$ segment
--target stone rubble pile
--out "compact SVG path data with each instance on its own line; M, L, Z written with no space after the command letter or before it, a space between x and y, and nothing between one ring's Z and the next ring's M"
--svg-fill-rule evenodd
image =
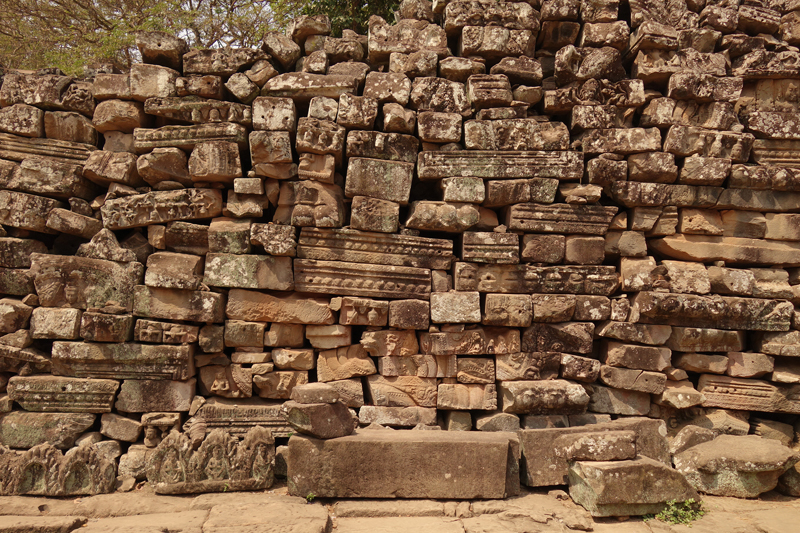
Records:
M723 434L779 440L765 485L730 492L750 496L779 486L800 496L796 430L800 392L800 148L800 6L784 1L547 0L526 2L404 0L395 25L373 16L367 37L348 31L334 39L327 17L300 17L286 32L265 34L261 49L190 50L181 39L157 32L137 36L142 61L125 74L99 71L90 79L74 79L54 70L3 73L0 99L0 464L13 471L0 493L83 494L113 490L115 474L124 489L147 477L163 493L258 489L272 484L276 445L297 431L287 450L290 490L302 496L502 497L519 492L516 471L527 486L565 485L595 513L638 514L679 496L712 491ZM430 457L474 460L499 476L491 484L385 481L411 464L447 471L451 463L431 464ZM637 501L654 480L673 479L667 427L680 472L671 496ZM446 434L353 431L358 426L449 430ZM625 508L615 487L595 486L604 478L630 479ZM504 433L492 436L452 432L471 429Z

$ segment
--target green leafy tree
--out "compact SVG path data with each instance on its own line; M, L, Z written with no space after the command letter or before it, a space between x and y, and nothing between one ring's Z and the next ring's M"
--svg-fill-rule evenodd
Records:
M238 47L257 47L266 31L284 29L295 16L325 14L331 18L334 36L340 36L344 29L351 29L364 34L370 16L376 13L389 21L400 0L98 0L0 0L0 67L26 69L57 67L69 74L81 74L85 65L109 61L124 70L139 58L134 35L139 31L165 31L185 39L190 47L209 48L229 46Z
M298 15L314 15L325 14L331 18L332 34L337 37L341 36L343 30L349 29L361 34L366 33L368 20L373 15L378 15L390 22L394 21L393 12L399 7L399 0L279 0L272 3L276 19L281 25L285 25Z
M271 0L0 0L0 11L4 14L0 19L0 67L35 69L45 67L58 67L68 73L79 74L84 65L99 62L111 62L124 69L138 58L134 35L139 31L164 31L183 37L192 47L205 48L228 46L257 46L265 32L275 28L273 13L270 7Z

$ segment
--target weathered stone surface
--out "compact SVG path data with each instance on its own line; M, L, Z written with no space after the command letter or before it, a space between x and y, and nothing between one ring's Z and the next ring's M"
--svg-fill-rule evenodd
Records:
M96 148L90 144L50 139L32 139L11 134L0 133L0 157L13 161L20 161L33 156L38 156L69 164L82 164Z
M423 230L453 232L462 232L476 225L481 221L482 211L472 204L429 201L412 202L409 212L409 217L406 222L406 227Z
M184 189L186 190L155 192L119 198L107 201L101 209L104 225L108 228L114 230L174 221L199 219L216 217L222 214L222 196L219 191L211 189Z
M798 461L797 453L775 441L752 435L748 436L721 435L712 441L699 444L690 448L674 457L676 470L685 476L688 482L699 491L710 494L743 498L754 497L775 487L781 474Z
M225 305L225 295L211 292L165 289L155 288L139 285L133 290L133 315L144 317L171 320L188 320L198 322L222 322Z
M64 339L69 340L77 338L81 319L81 310L70 308L35 308L31 314L30 327L32 339Z
M276 257L264 255L213 254L211 253L206 256L206 260L203 282L211 286L251 289L280 290L292 290L294 286L291 267L291 259L287 257Z
M492 411L498 408L495 385L491 384L473 384L451 383L443 383L438 386L437 397L437 408L441 410L485 410Z
M569 469L570 495L574 501L588 510L594 516L623 516L656 513L664 509L669 501L685 501L691 499L699 500L699 496L685 478L667 465L646 457L633 460L607 462L577 461Z
M518 330L506 328L492 328L489 327L456 332L420 333L419 352L434 355L469 355L518 353L520 349L520 336Z
M287 437L294 431L280 413L280 405L273 402L267 402L259 398L246 398L230 399L211 397L200 407L192 418L185 424L186 430L193 436L198 435L202 437L217 428L223 429L231 434L241 438L252 428L256 426L261 426L270 430L275 437Z
M46 220L49 213L52 209L65 207L64 203L52 199L20 192L15 192L3 190L0 194L0 205L4 206L0 211L0 223L11 227L51 234L56 233L46 226Z
M318 381L327 382L375 374L377 372L375 365L365 349L360 345L352 345L330 350L320 351L317 361L317 369Z
M403 206L407 204L410 191L414 165L412 163L383 161L382 160L351 157L348 165L345 192L346 197L361 196L366 196L399 203Z
M595 453L603 453L607 450L614 449L622 451L616 443L629 441L628 430L636 433L636 453L666 465L670 464L670 455L666 435L665 421L645 418L622 418L612 422L596 423L580 427L562 427L542 429L525 429L519 433L523 460L521 464L522 472L522 482L526 485L534 487L567 484L570 462L577 451L595 442ZM609 437L604 437L602 433L608 433Z
M290 401L283 404L282 411L290 425L299 432L320 439L328 439L347 436L353 433L357 425L357 419L350 412L346 405L340 402L326 403L310 403L302 404L295 401Z
M580 294L609 295L613 293L618 283L617 276L612 267L602 266L565 266L539 267L528 265L502 265L459 262L454 265L454 288L458 291L475 291L491 293L557 293Z
M234 142L243 150L247 145L247 130L243 125L227 122L220 123L210 123L188 126L166 126L155 129L138 128L134 130L134 145L137 153L146 153L156 148L173 147L191 151L198 144L203 142L218 141Z
M308 372L304 371L276 371L253 375L253 384L258 390L258 394L261 398L280 399L289 399L293 388L308 383Z
M191 345L177 346L161 346L126 343L122 344L93 344L73 342L54 342L52 351L53 371L55 375L82 377L123 379L168 379L185 380L194 375L194 350Z
M667 376L659 372L651 372L647 371L623 368L620 368L604 365L600 367L599 380L604 384L617 389L629 390L643 392L650 394L660 394L665 389Z
M149 98L145 101L144 111L148 114L195 124L224 122L240 124L244 126L251 126L253 119L253 113L250 106L217 100L208 100L195 96L185 96L181 97Z
M63 454L50 444L45 443L34 446L26 452L14 453L7 453L3 455L4 470L10 473L3 493L8 494L50 496L62 496L93 495L111 492L114 487L116 469L113 458L106 457L99 446L88 444L79 445ZM57 519L51 522L51 527L46 531L56 531L53 526L58 527L58 531L66 531L80 525L82 520L71 517L72 524L65 524ZM29 524L22 525L25 531L44 531L43 524Z
M421 425L432 425L436 424L436 409L415 406L407 407L396 407L374 406L365 405L359 409L359 423L363 425L378 424L389 427L406 427L411 428Z
M509 229L541 233L556 233L605 235L611 220L617 211L617 207L589 206L584 205L556 204L548 206L524 203L511 206L506 215L506 224Z
M502 397L502 410L507 413L526 414L577 414L585 412L589 398L582 386L563 380L549 380L545 381L518 381L500 382L499 391Z
M325 97L337 99L344 94L355 94L358 83L357 78L340 75L328 75L294 72L277 75L266 82L261 91L262 96L271 97L290 98L299 103L307 102L314 97Z
M447 151L421 152L418 157L418 174L421 179L433 179L458 176L492 179L527 178L554 178L562 180L577 180L583 175L583 164L580 152L565 151L501 152L471 150L469 151Z
M8 387L9 397L27 411L44 412L56 412L97 413L110 412L119 383L113 380L68 378L42 375L44 376L13 377L9 380Z
M674 351L685 352L734 352L743 350L745 346L745 332L719 330L703 328L674 327L670 336L665 345Z
M334 324L334 316L329 307L329 300L300 294L295 294L287 296L275 296L259 292L238 289L234 289L229 292L225 314L230 319L265 322L277 322L295 324Z
M123 381L114 407L120 411L132 413L141 413L158 411L175 412L188 412L195 394L196 380L193 378L185 381L145 380L127 380Z
M518 473L516 466L517 438L507 433L499 432L400 432L380 430L358 432L351 436L325 441L297 436L290 439L288 484L290 493L296 495L313 493L319 497L432 498L462 499L504 497L519 494ZM422 466L403 476L393 475L397 468L405 469L409 461ZM308 454L313 447L321 453ZM331 465L329 469L319 468L324 464ZM449 457L449 461L442 461L441 457ZM353 472L361 474L354 477Z
M586 323L578 322L565 322L556 324L539 323L525 329L522 336L522 350L528 352L549 352L590 353L592 349L592 339L594 328L594 324L590 322Z
M172 432L160 443L147 462L147 478L158 494L178 494L204 492L220 492L244 490L262 490L270 487L273 483L275 455L274 438L269 429L257 426L248 431L241 442L237 442L236 437L221 429L216 429L207 434L197 450L191 450L189 437L185 433Z
M430 292L430 270L422 268L363 264L303 259L295 259L294 264L295 289L306 292L369 297L410 298L428 299ZM351 280L360 279L358 288Z
M646 415L650 412L651 404L651 399L650 394L636 391L623 390L607 387L600 385L594 384L587 386L590 398L588 409L593 412L632 416L642 416Z
M369 61L374 63L387 62L391 53L402 53L407 54L423 50L429 50L435 52L441 58L448 56L447 45L447 37L443 28L427 21L403 19L395 25L390 25L380 17L375 16L370 18L368 27Z
M423 407L435 407L437 400L437 387L435 378L423 378L415 376L404 376L386 377L378 375L373 375L367 378L367 385L374 404L379 406L398 407L418 406Z
M697 390L705 396L703 407L718 407L726 409L747 410L766 412L774 412L795 413L800 411L800 404L794 398L793 385L775 385L769 382L751 379L744 379L708 374L702 374L698 383Z
M31 273L34 278L34 282L42 306L66 306L82 309L93 307L103 307L109 302L115 302L128 310L132 309L134 286L142 280L143 266L137 262L120 263L98 259L40 254L31 254Z
M33 413L21 411L14 411L7 413L0 414L0 443L10 448L27 449L46 443L60 449L70 449L78 437L95 423L96 415L87 413Z
M651 292L642 292L632 299L631 320L642 323L692 327L711 327L723 329L736 329L766 331L788 331L793 307L785 301L717 296L703 296L683 294L671 294Z

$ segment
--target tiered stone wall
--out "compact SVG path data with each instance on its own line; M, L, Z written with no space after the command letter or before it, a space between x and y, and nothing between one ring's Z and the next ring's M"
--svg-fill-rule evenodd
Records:
M300 18L285 34L268 33L261 49L189 50L179 38L145 33L136 40L144 60L128 73L102 73L83 81L54 72L4 73L0 95L0 220L0 444L25 454L0 448L0 462L56 468L51 487L0 484L0 491L62 494L110 490L107 474L119 463L120 480L145 479L145 459L170 430L177 450L211 439L254 468L257 444L272 445L264 427L282 444L292 431L279 409L296 385L317 381L330 383L361 423L406 428L440 425L445 430L508 430L585 425L633 415L667 420L671 431L690 423L731 434L764 433L790 444L800 404L800 323L795 312L800 276L800 24L792 2L690 2L563 0L524 3L405 0L393 25L373 16L368 34L331 38L325 17ZM77 486L68 472L91 463L94 482Z

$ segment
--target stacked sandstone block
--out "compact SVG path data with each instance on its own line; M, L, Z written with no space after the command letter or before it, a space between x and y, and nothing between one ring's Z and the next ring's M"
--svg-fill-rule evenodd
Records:
M142 34L136 39L143 61L126 73L100 73L81 81L53 71L3 74L0 98L0 352L0 445L27 452L0 454L0 460L30 465L45 453L65 471L90 463L98 481L76 488L63 481L51 493L110 490L106 474L118 465L120 477L144 479L146 457L155 478L167 459L154 451L168 433L171 446L211 457L214 447L241 448L239 465L273 460L252 450L293 433L279 409L297 384L328 382L363 425L508 430L578 426L636 414L741 434L765 431L794 437L791 426L800 410L800 335L794 307L800 283L800 31L794 4L783 2L724 3L593 0L547 0L532 3L405 0L395 25L373 16L367 34L332 38L326 17L301 17L285 33L267 33L260 49L193 50L167 34ZM20 485L0 491L42 492Z

